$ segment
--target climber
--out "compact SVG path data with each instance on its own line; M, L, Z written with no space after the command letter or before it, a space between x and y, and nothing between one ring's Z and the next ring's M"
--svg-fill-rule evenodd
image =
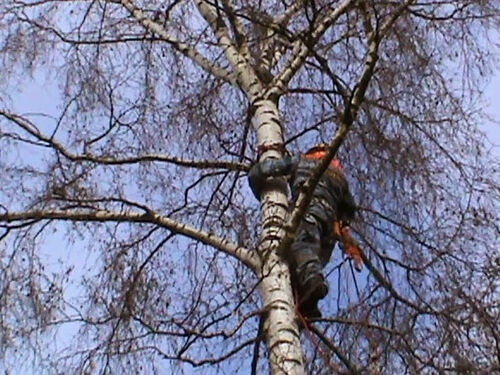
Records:
M318 301L326 296L328 292L328 287L321 270L328 263L337 240L348 257L354 261L355 268L360 272L362 263L359 247L350 235L348 226L350 221L354 218L356 208L338 159L333 159L328 167L321 177L315 189L307 210L299 226L296 236L290 250L285 255L289 264L292 280L292 285L298 297L298 305L300 313L305 317L312 318L320 318L321 314L317 306ZM310 176L312 172L327 151L327 145L321 144L310 148L305 154L292 156L287 155L280 159L273 159L269 158L252 166L248 174L250 186L258 200L266 186L266 179L274 177L287 176L291 190L293 202L295 202L299 194L301 187Z

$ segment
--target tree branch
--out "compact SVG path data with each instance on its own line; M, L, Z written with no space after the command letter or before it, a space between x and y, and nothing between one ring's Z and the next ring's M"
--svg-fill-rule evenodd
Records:
M120 2L141 25L148 30L161 37L165 41L172 45L175 49L190 59L204 70L216 77L234 85L235 83L233 75L221 67L217 66L211 61L206 58L194 48L178 40L169 34L165 28L160 24L147 17L131 0L120 0Z
M142 155L118 158L106 156L98 156L87 153L80 155L73 153L56 140L41 133L29 120L17 115L0 110L0 115L13 122L34 137L60 153L69 160L77 162L89 162L107 165L120 165L147 162L161 162L174 164L180 166L201 169L223 169L247 172L250 167L244 163L227 161L195 160L190 160L159 154L144 154Z
M235 244L218 236L192 227L181 223L152 211L144 213L132 212L113 212L102 210L69 210L67 211L46 209L48 210L37 210L22 212L9 212L0 214L0 222L15 222L29 220L57 220L81 222L116 222L145 223L154 224L165 228L171 231L201 242L205 244L213 247L239 260L255 272L260 268L260 260L255 252Z
M333 158L347 135L349 130L357 115L361 103L364 97L369 82L372 77L376 62L378 57L377 54L379 44L379 40L373 32L369 37L369 45L364 67L355 90L350 101L344 110L343 115L338 128L328 147L326 154L321 160L313 171L310 177L304 184L295 204L295 206L289 219L285 226L285 235L281 243L279 251L282 253L291 246L300 222L312 198L314 190L322 175L328 167Z
M264 328L264 324L265 320L263 316L260 316L259 319L258 330L256 338L254 343L253 354L251 365L251 375L256 375L257 373L257 368L259 357L259 352L260 344L262 340Z
M236 41L236 46L240 52L247 61L250 61L250 53L247 40L243 26L240 22L236 13L235 12L232 2L229 0L222 0L223 6L234 33Z
M326 15L310 34L307 35L308 43L306 44L302 39L298 38L294 43L292 49L292 57L270 84L270 89L267 91L266 96L274 95L278 95L286 91L286 88L288 84L298 70L303 64L309 53L309 49L315 45L316 43L332 24L343 14L348 10L354 1L355 0L344 0L338 7Z
M255 338L244 341L235 347L231 350L224 354L219 357L213 358L208 358L200 360L196 360L192 358L188 357L184 357L177 355L170 355L163 352L159 349L155 347L150 347L155 350L165 359L185 362L190 364L194 367L200 367L206 365L214 365L224 361L237 353L248 346L254 343Z
M335 354L342 362L348 369L350 374L360 374L359 370L356 365L349 360L347 356L322 333L318 328L311 324L309 328L323 343L326 346L335 353Z
M227 59L233 68L236 74L236 79L247 96L252 100L259 96L262 89L262 85L250 63L244 55L240 53L231 40L226 26L221 18L216 13L213 6L203 0L197 0L196 5L201 14L210 26L214 33L218 41L219 45L222 49Z

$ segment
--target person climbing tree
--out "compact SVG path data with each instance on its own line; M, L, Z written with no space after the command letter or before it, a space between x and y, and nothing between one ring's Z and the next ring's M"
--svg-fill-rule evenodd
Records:
M360 272L362 265L362 259L359 247L349 233L349 223L354 218L356 207L338 159L333 159L316 186L309 206L299 226L296 237L290 249L285 255L290 267L293 288L298 296L298 305L300 313L307 318L321 318L321 314L316 303L327 295L328 287L322 271L330 259L334 247L337 241L347 256L353 260L356 269ZM311 175L314 169L327 151L327 145L320 144L308 149L304 155L297 154L293 156L287 155L280 159L268 159L264 161L255 163L250 170L248 175L250 187L258 200L270 177L288 176L293 202L295 202L303 185Z

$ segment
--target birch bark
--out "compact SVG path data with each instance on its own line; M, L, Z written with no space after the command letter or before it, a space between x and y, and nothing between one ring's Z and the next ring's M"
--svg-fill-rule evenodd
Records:
M304 374L304 358L300 342L300 333L295 318L293 294L291 289L290 276L287 263L278 255L279 244L284 235L283 226L287 216L288 203L286 182L284 178L278 178L271 181L261 197L261 214L262 230L260 244L258 251L262 261L262 266L258 273L261 279L260 290L265 313L264 320L264 327L271 373L275 375L280 374L288 374L297 375ZM210 25L235 73L237 81L254 109L253 123L257 136L259 146L283 144L283 136L279 113L276 102L263 95L264 88L258 77L246 56L239 51L228 36L228 31L223 21L217 17L217 13L206 1L197 1L196 4L201 14ZM261 160L271 157L281 157L280 152L276 150L269 150L260 155Z
M304 358L300 341L300 334L294 309L294 302L288 266L278 253L279 244L284 236L283 225L286 219L288 206L286 181L282 178L278 178L271 181L261 197L261 214L262 230L259 251L263 263L260 276L262 280L260 290L265 314L264 329L267 345L271 374L304 374ZM254 127L257 133L259 145L282 144L283 138L278 109L275 103L270 100L260 100L255 103ZM270 150L261 155L261 159L280 156L278 151Z

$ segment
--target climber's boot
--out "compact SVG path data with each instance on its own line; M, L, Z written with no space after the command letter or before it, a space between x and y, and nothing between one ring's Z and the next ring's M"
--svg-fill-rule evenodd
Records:
M318 308L317 303L327 295L328 291L328 286L321 271L322 267L318 261L312 261L303 265L297 269L297 289L299 301L299 312L305 317L313 319L314 318L321 318L321 313Z

